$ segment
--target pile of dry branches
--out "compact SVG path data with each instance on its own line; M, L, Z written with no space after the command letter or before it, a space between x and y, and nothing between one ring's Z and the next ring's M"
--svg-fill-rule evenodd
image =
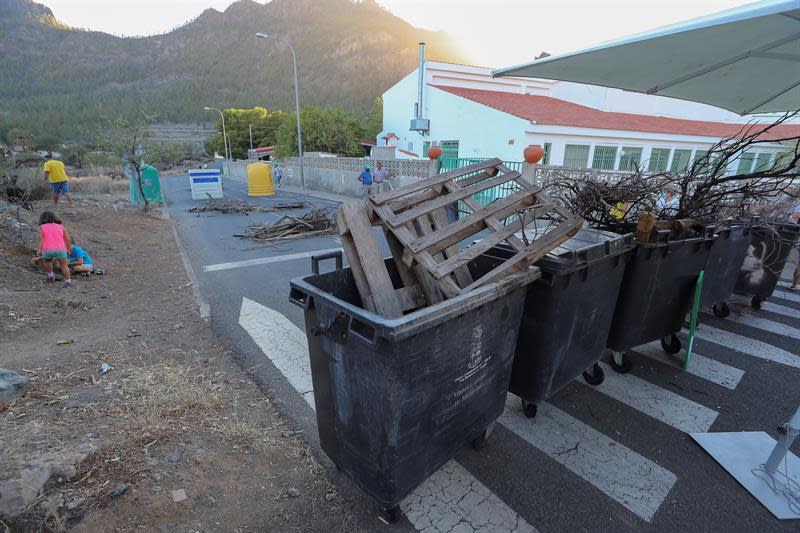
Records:
M273 212L279 210L300 209L306 206L303 202L285 203L280 203L270 207L263 207L248 203L235 198L229 198L215 199L209 196L208 202L203 205L192 207L187 211L196 213L205 212L217 212L225 214L235 213L248 215L254 212Z
M313 208L301 216L297 217L285 215L272 224L252 224L244 234L235 234L235 236L264 242L302 238L333 233L336 228L332 217L335 208Z

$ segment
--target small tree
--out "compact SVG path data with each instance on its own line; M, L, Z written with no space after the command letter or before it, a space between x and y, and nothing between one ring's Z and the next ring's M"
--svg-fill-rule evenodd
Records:
M150 137L150 124L154 119L143 114L132 118L120 115L115 121L105 121L104 125L97 131L95 144L99 149L110 151L120 158L133 174L134 184L137 187L143 201L143 208L145 212L149 210L149 201L144 192L142 177L142 172L147 165L144 161L144 149Z

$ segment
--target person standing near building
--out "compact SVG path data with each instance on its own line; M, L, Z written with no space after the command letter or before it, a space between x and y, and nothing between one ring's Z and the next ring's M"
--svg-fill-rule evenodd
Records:
M59 198L63 193L69 205L72 206L72 199L69 190L68 178L66 174L65 168L63 163L53 158L52 152L48 152L45 157L44 170L44 179L51 189L54 205L58 204Z
M364 163L364 169L359 175L357 179L362 183L362 192L361 196L362 200L366 202L371 193L371 189L373 181L372 175L370 171L370 167L369 163Z
M278 188L281 188L282 184L282 172L280 168L279 169L279 164L277 162L274 164L273 171L273 179Z
M383 167L382 162L379 161L375 170L373 174L373 182L375 185L374 193L379 195L382 191L383 185L387 178L387 172Z

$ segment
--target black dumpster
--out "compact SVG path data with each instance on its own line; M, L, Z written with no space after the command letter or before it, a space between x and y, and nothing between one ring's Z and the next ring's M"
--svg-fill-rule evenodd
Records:
M319 434L322 449L341 470L389 512L395 511L399 502L451 458L467 442L482 446L493 424L503 412L525 293L525 286L541 276L537 268L513 274L500 281L395 319L386 319L363 309L349 268L292 280L290 301L304 308ZM469 266L475 275L483 274L500 263L494 258L481 257ZM400 286L393 260L386 261L396 286Z
M681 348L681 344L675 333L681 329L684 316L689 309L699 272L704 269L712 246L716 236L711 234L671 241L669 231L658 232L657 242L637 243L627 264L621 288L617 300L606 346L613 351L618 360L627 349L661 338L663 348L670 353L677 353ZM617 366L627 366L626 362L614 360Z
M535 416L538 403L546 399L568 384L597 362L606 347L606 340L629 253L633 246L633 236L583 228L571 239L553 251L535 265L542 271L542 277L527 287L525 307L518 337L509 390L522 399L524 411L529 418ZM490 254L506 257L514 252L497 246ZM598 367L586 375L588 380L596 382L602 371Z
M718 316L723 318L731 314L727 301L734 291L744 259L751 242L751 228L746 225L733 225L716 231L718 236L713 244L707 261L701 295L701 305L712 308L713 312Z
M777 223L769 225L759 225L752 228L752 241L747 251L735 289L737 294L752 295L751 303L754 308L759 309L763 301L771 296L777 284L790 252L800 236L800 225L789 223Z

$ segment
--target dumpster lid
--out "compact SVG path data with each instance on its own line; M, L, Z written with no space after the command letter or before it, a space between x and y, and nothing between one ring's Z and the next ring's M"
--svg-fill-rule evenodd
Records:
M564 272L584 268L590 264L607 257L621 254L631 249L634 244L633 234L627 234L621 235L616 233L590 228L582 228L570 239L551 251L535 265L545 270ZM530 239L532 235L532 229L525 232ZM522 232L517 232L516 237L523 239ZM548 221L542 221L542 227L546 227Z

